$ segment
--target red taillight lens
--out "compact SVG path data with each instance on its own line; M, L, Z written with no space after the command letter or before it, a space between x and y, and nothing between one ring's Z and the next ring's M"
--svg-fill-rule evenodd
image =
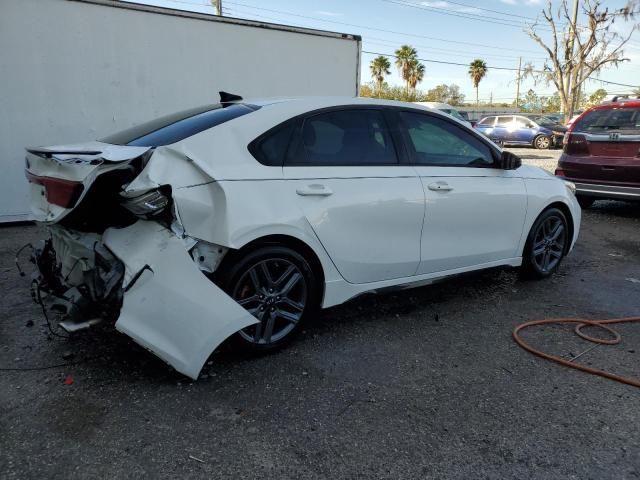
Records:
M563 169L557 168L555 171L555 176L564 177L566 177L565 173Z
M80 197L84 189L83 183L58 178L34 175L27 171L24 172L29 182L41 185L45 188L46 196L48 202L65 208L73 208Z
M569 155L589 155L589 150L588 143L586 137L583 135L572 133L568 133L564 138L563 142L564 148L564 152Z

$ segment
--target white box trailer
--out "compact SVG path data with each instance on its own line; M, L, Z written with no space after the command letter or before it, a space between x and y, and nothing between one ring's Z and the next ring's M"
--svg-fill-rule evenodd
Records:
M0 162L0 223L29 219L28 189L24 174L25 147L80 142L94 139L155 117L195 106L216 103L221 90L249 97L312 95L357 96L360 79L361 40L359 36L196 13L111 0L0 0Z

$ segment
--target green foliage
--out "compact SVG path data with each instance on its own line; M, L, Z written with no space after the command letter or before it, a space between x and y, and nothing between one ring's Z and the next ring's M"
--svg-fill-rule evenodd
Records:
M470 63L469 70L468 72L472 80L473 85L476 90L476 104L480 103L479 102L478 96L479 94L479 85L482 79L486 76L488 68L486 63L481 59L476 59Z
M589 107L595 105L600 104L604 99L607 95L607 91L603 88L599 88L589 96L586 102L584 102L583 106Z
M419 91L408 90L404 87L400 86L391 86L386 83L383 84L379 93L376 89L375 81L368 84L361 85L360 90L360 97L375 97L388 100L394 100L411 102L418 101L424 101L424 94Z
M395 63L402 79L405 81L407 94L409 94L410 80L418 62L417 55L417 51L415 48L408 45L403 45L395 51L396 58Z
M371 74L375 81L377 86L377 90L379 93L382 89L382 86L384 82L384 77L390 74L390 69L391 65L389 60L384 56L380 55L372 60L370 64L370 68Z
M425 101L446 103L454 106L464 104L465 95L460 92L460 87L455 84L448 85L444 84L441 84L427 91L425 95Z

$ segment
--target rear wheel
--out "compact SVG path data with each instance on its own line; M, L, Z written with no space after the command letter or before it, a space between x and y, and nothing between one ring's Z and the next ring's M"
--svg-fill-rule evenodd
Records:
M251 252L220 273L219 282L224 290L251 314L258 319L259 323L249 326L236 334L235 341L242 349L255 353L264 353L276 350L288 344L299 332L303 323L318 309L320 287L318 279L307 260L301 255L290 248L278 246L263 246Z
M587 209L591 207L595 201L595 199L591 197L577 196L577 198L578 202L582 209Z
M540 135L534 139L534 147L538 149L549 149L551 145L551 140L548 136L542 135Z
M564 213L556 208L550 208L542 213L534 223L528 237L523 254L523 272L526 276L536 278L546 278L550 276L556 271L565 255L570 241L568 221Z

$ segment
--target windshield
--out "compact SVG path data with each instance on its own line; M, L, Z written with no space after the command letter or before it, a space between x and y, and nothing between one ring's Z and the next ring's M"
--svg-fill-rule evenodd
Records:
M640 108L612 108L606 109L594 110L586 113L575 125L574 131L593 132L615 130L620 130L636 132L640 132Z
M552 126L557 125L557 122L552 119L545 116L540 116L538 117L530 117L530 118L541 126Z
M253 105L233 104L223 108L222 104L214 104L182 111L155 119L151 121L141 124L100 139L101 142L118 145L154 147L172 144L220 124L251 112L259 108Z

